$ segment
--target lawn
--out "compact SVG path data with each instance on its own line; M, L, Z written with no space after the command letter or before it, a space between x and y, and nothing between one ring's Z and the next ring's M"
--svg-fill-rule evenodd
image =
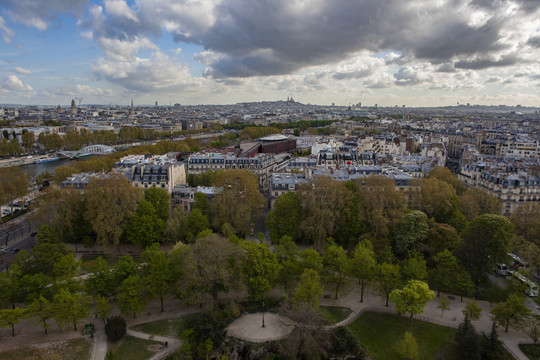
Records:
M540 345L536 344L519 344L519 347L526 356L531 360L540 360Z
M346 319L352 312L353 311L348 308L341 307L327 306L321 306L320 308L324 314L325 314L332 325L340 322Z
M183 319L197 316L197 314L190 314L184 316L181 318L165 319L141 324L131 327L133 330L145 333L150 334L173 337L178 337L181 332L185 330L183 325L184 323Z
M349 327L357 336L360 342L367 350L370 357L374 360L399 359L399 357L394 350L395 344L403 338L405 331L411 330L419 348L419 359L434 359L436 354L445 353L448 351L454 352L451 347L456 329L441 326L416 320L413 320L411 325L409 325L409 318L401 316L383 313L365 312L354 322Z
M52 359L75 360L85 360L90 358L91 344L87 338L78 338L59 343L45 348L24 347L20 347L14 350L4 352L0 352L0 360L31 360Z
M129 336L127 336L117 342L108 342L108 348L116 353L118 359L141 360L145 360L156 354L160 347L162 343L156 341L146 340Z

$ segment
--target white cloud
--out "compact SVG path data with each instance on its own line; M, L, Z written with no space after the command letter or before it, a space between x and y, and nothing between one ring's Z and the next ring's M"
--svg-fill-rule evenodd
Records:
M0 17L0 31L2 35L2 38L5 43L9 44L12 42L12 38L15 36L15 32L7 26L5 21L3 17L1 15Z
M29 95L33 90L30 85L24 85L22 81L15 75L9 75L9 76L0 81L0 91L4 93L16 92L22 95Z
M128 19L138 23L139 20L136 14L127 4L124 0L105 0L105 8L107 13L114 16L119 17L124 17Z
M30 75L34 73L31 70L20 67L14 67L13 70L17 73L23 75Z

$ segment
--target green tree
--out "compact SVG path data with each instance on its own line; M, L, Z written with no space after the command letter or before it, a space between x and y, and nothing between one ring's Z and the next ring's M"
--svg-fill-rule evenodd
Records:
M445 296L439 298L439 304L436 308L441 309L441 319L443 316L444 311L446 311L450 310L450 302L449 298L445 295Z
M0 305L11 305L14 310L15 307L15 303L22 299L24 290L23 284L23 274L20 267L17 263L13 263L6 272L0 272Z
M94 312L98 319L105 321L112 313L112 307L109 301L106 297L102 296L98 296L96 301L95 312Z
M410 331L406 331L403 338L398 342L396 343L395 348L396 352L399 354L401 359L412 360L418 360L418 345L413 335Z
M443 223L449 223L458 207L458 199L454 188L448 183L436 178L426 178L421 182L420 189L421 198L420 199L420 203L413 206L423 211L430 217L434 218L436 222Z
M474 360L478 360L480 356L480 343L479 338L469 317L465 316L458 326L458 329L455 335L455 340L457 345L458 351L458 358L461 359Z
M474 284L471 280L470 276L467 272L463 267L459 267L456 276L456 281L453 287L455 292L461 297L460 301L463 302L463 296L470 296L474 288Z
M161 241L163 237L164 225L163 220L159 218L152 204L146 200L144 198L140 203L134 216L129 221L126 237L129 242L142 245L143 247L147 247L154 243L162 242Z
M490 312L493 320L505 328L505 332L508 332L508 328L511 327L515 329L520 329L524 327L525 321L530 315L531 311L525 306L523 298L515 294L511 294L505 302L492 309Z
M284 236L290 236L295 242L298 238L299 234L299 229L302 213L302 205L298 196L295 192L287 192L279 197L276 201L272 210L268 213L265 221L270 230L270 235L273 241L276 242Z
M243 273L245 277L248 293L251 298L256 299L262 298L272 287L275 280L276 280L280 270L280 265L275 254L269 250L267 245L248 241L241 241L240 246L247 252L243 266Z
M19 308L15 308L11 309L6 309L0 310L0 327L11 327L13 338L15 335L15 324L22 318L26 315L26 310Z
M476 300L472 299L467 301L464 310L461 312L465 315L463 316L468 316L471 320L472 321L478 321L480 318L482 310L478 303L477 304Z
M67 325L72 324L75 332L77 330L77 322L82 319L88 316L90 301L86 296L80 293L73 293L67 289L61 288L54 296L52 305L54 309L54 314L55 320L59 328L65 328Z
M150 203L153 207L158 218L165 222L166 222L169 217L170 207L170 198L169 194L165 189L161 189L156 187L150 187L144 191L144 199Z
M105 297L111 296L114 292L115 286L113 276L111 269L106 260L105 260L100 256L94 260L94 264L91 266L89 275L87 277L85 283L87 292L95 297Z
M144 280L140 275L136 274L137 275L131 275L123 281L118 290L117 303L123 314L133 314L134 317L146 307L148 300L148 290L145 285Z
M494 196L490 195L485 191L479 188L468 188L459 198L459 208L467 220L469 221L475 218L476 216L484 214L493 214L500 215L501 213L502 205L500 200Z
M411 280L425 280L428 275L426 264L422 254L417 251L409 251L406 259L402 263L401 270L404 284Z
M448 224L434 223L430 228L427 238L427 244L431 252L438 253L446 249L452 251L458 248L461 242L461 239L458 234L455 228Z
M210 215L210 205L208 200L208 196L205 194L200 192L196 192L194 197L194 201L192 210L196 210L196 209L200 210L203 215L207 217Z
M350 268L349 261L346 252L342 247L335 244L332 239L328 239L328 244L323 254L323 270L325 274L325 282L333 287L334 297L337 301L339 290L346 284L346 280L347 273Z
M385 262L378 265L376 275L376 289L379 295L384 297L386 301L385 306L388 306L389 296L391 292L399 287L401 283L401 278L399 268L396 264Z
M503 360L505 351L501 341L499 338L495 322L492 322L492 329L488 337L484 333L482 338L481 355L481 360Z
M102 245L113 245L118 246L121 237L131 218L135 213L138 204L141 200L143 196L142 190L131 185L124 176L119 175L101 179L94 179L90 180L86 194L87 208L85 215L90 221L93 230L97 236L97 242Z
M462 263L469 272L478 292L478 287L480 279L491 271L497 263L504 263L507 258L507 254L510 250L513 237L513 225L507 218L497 215L485 214L477 217L470 223L463 237L463 243L458 253Z
M301 268L305 269L309 268L314 270L321 274L323 267L322 258L318 252L313 249L309 248L299 252L300 262Z
M315 270L311 269L305 269L300 277L300 281L296 290L293 297L296 302L300 302L305 303L316 308L319 306L319 297L323 294L324 290L320 282L320 276Z
M46 335L48 332L48 325L47 321L52 318L54 318L55 310L52 304L44 296L40 295L27 307L27 311L30 316L37 319L44 330Z
M453 174L448 168L444 167L434 167L429 173L429 178L435 178L439 180L443 181L449 184L453 187L455 191L458 195L463 194L467 190L467 186L463 182L459 180L457 176Z
M171 280L171 269L167 255L164 250L160 249L157 244L154 244L143 252L142 256L144 261L143 272L146 283L152 295L159 297L161 306L161 312L164 312L164 299L170 287Z
M167 243L174 244L182 240L183 233L183 227L186 221L188 214L186 210L182 206L178 206L173 209L171 215L165 224L164 233L164 241Z
M184 240L188 243L194 242L198 234L203 231L209 229L209 222L206 216L202 214L201 210L195 208L188 216L186 220L182 229L183 236Z
M418 250L427 237L429 229L426 214L420 211L415 210L404 215L399 224L394 236L395 244L395 249L397 253L404 253L408 250Z
M116 294L118 290L118 287L122 284L124 280L133 275L137 274L139 264L136 263L130 255L124 255L119 258L111 274L113 274L113 282Z
M27 152L30 153L32 149L35 142L36 142L34 133L29 131L23 131L23 133L21 137L22 142L25 147Z
M113 316L107 320L105 327L105 332L109 341L113 342L117 341L121 339L125 336L127 329L126 321L123 317L119 316Z
M452 291L455 287L459 265L455 256L448 250L443 250L436 255L433 259L434 267L429 270L429 283L432 288L437 290L439 296L441 291L445 291L447 292Z
M217 172L214 186L222 188L222 191L217 194L211 206L212 224L214 228L219 229L226 223L229 223L238 234L243 236L251 234L253 225L260 214L264 205L264 198L259 190L259 186L257 178L250 170L244 169L232 169Z
M278 260L281 266L281 269L278 276L278 281L283 284L285 293L288 291L288 284L298 275L301 270L300 263L298 257L298 248L291 236L283 236L277 245L275 245L275 252L278 256Z
M396 310L400 313L410 313L410 319L412 320L413 315L422 313L424 308L428 301L433 300L435 296L434 292L430 290L426 282L415 280L410 280L402 290L396 289L391 292L389 296L390 300L396 305Z
M368 240L364 240L358 244L353 252L350 264L351 273L354 277L358 279L361 286L361 297L360 302L363 302L364 288L364 281L368 280L373 278L375 272L376 264L375 256L372 243Z

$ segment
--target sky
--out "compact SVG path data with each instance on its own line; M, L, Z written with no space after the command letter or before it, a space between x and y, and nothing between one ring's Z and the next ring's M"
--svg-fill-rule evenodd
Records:
M155 104L231 104L240 102L284 100L289 96L302 103L347 105L360 103L364 106L443 106L463 104L540 106L540 0L102 0L0 0L0 103L55 105L68 105L74 97L81 104L127 105L133 100L136 105Z

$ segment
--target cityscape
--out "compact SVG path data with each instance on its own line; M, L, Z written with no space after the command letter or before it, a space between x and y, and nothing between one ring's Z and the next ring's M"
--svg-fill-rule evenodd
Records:
M529 0L348 1L142 0L0 0L0 321L0 359L130 360L267 359L428 359L473 360L540 359L540 4Z

